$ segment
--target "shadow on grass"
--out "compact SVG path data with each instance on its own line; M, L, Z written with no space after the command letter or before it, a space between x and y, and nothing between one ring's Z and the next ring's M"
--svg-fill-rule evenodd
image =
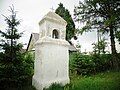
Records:
M64 90L64 87L60 84L53 83L49 88L43 89L44 90Z

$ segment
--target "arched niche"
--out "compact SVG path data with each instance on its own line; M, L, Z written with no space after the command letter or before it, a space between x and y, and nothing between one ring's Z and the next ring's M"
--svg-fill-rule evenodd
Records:
M52 38L57 39L59 39L59 34L58 30L54 29L52 32Z

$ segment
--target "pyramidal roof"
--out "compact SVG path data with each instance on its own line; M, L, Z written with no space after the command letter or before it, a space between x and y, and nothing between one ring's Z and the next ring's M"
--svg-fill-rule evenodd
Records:
M53 12L49 11L51 12L49 12L44 16L40 22L40 23L44 20L50 20L55 21L60 23L67 24L67 22L61 17L57 14Z

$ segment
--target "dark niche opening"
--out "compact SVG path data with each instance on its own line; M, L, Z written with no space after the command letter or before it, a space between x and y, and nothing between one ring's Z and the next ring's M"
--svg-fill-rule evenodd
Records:
M52 33L52 38L59 39L59 34L57 30L55 28Z

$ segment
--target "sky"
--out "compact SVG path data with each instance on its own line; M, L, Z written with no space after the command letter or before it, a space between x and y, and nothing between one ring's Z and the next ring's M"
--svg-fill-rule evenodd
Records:
M11 7L12 5L13 4L16 11L18 11L17 13L18 19L21 19L21 24L19 28L19 29L21 32L24 31L24 34L21 41L24 43L28 43L29 39L31 33L36 32L38 33L39 31L39 27L38 23L42 18L42 17L50 11L52 11L51 8L53 8L55 10L58 6L58 5L61 1L65 7L66 8L69 10L71 15L73 16L73 14L74 6L78 4L79 0L0 0L0 27L1 30L5 29L6 25L5 20L4 22L4 18L1 14L4 14L6 16L10 14L8 10L10 5Z
M29 41L30 35L32 33L39 33L39 27L38 23L42 18L42 17L50 11L52 11L51 8L53 8L55 10L58 6L58 5L60 2L63 3L64 7L70 11L70 13L74 19L73 13L74 15L74 6L77 6L79 2L79 0L0 0L0 26L0 30L5 30L6 26L6 24L4 20L4 18L1 14L6 15L4 16L8 16L10 14L8 10L10 5L11 7L12 5L13 4L16 11L18 11L17 14L18 17L17 18L21 20L21 23L19 27L17 28L19 28L19 32L23 32L24 30L24 33L21 39L20 40L23 44L27 44ZM87 51L92 51L92 46L91 44L97 40L96 32L91 32L89 33L84 33L81 37L81 35L79 36L77 41L73 40L71 40L75 43L78 43L78 41L81 46L81 50L82 52ZM76 26L76 28L81 28L82 26L82 24L77 24L79 23L75 22ZM24 47L25 49L27 45Z

